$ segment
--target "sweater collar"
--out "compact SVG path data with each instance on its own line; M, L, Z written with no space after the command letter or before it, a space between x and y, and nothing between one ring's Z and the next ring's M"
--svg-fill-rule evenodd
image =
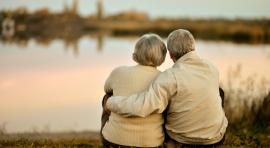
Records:
M138 67L148 70L157 70L157 68L152 66L147 66L139 64L137 64L136 67Z

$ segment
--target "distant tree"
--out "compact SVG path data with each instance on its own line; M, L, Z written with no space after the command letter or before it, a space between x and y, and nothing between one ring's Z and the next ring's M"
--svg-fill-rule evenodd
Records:
M43 9L39 9L33 13L36 15L46 16L50 15L50 12L48 8L41 8Z

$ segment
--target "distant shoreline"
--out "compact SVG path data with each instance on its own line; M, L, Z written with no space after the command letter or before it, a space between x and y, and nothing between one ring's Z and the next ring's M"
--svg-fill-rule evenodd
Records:
M5 11L0 12L0 23L1 25L6 18L11 18L15 23L14 31L15 30L14 36L10 40L27 40L34 38L41 40L61 39L70 41L77 40L84 35L93 34L115 36L139 36L149 32L156 33L164 37L168 36L171 31L180 28L184 28L190 30L194 35L197 38L205 40L218 40L231 41L239 43L249 43L253 44L262 43L270 43L270 20L268 19L249 20L241 19L232 20L228 19L186 19L188 18L174 19L161 18L159 19L149 19L144 13L136 12L125 12L103 18L98 18L94 16L84 17L71 13L51 13L45 10L41 10L34 13L29 13L26 11L5 12ZM2 35L0 40L8 40ZM3 32L3 27L1 27L0 32Z

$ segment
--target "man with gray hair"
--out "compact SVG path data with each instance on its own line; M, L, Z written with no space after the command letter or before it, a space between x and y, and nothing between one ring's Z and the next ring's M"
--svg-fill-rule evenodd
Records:
M165 125L166 131L169 137L168 147L192 146L213 146L220 143L224 138L228 122L222 107L222 102L219 93L219 73L216 67L208 61L201 58L195 53L195 41L192 35L188 30L179 29L172 32L169 36L167 41L167 45L170 56L174 62L173 66L160 74L152 83L146 91L126 97L122 96L115 96L110 98L106 103L107 108L113 112L126 116L136 116L145 117L153 113L163 113L166 109L166 121Z

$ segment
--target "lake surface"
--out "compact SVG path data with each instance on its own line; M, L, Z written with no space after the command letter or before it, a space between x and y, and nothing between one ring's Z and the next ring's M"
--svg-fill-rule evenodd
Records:
M114 68L121 65L135 65L131 57L136 38L123 38L103 37L102 40L91 37L84 37L74 44L68 44L60 40L54 40L47 45L37 43L34 39L22 44L0 42L0 125L5 124L8 132L39 131L70 131L93 130L98 130L100 126L101 106L101 100L104 94L103 87L105 80ZM221 83L226 84L228 71L237 67L241 67L242 77L246 77L251 76L257 79L263 79L270 80L270 45L260 45L238 44L227 42L197 41L197 50L200 55L216 64L220 71L221 79ZM164 70L173 64L167 54L166 61L159 69Z

